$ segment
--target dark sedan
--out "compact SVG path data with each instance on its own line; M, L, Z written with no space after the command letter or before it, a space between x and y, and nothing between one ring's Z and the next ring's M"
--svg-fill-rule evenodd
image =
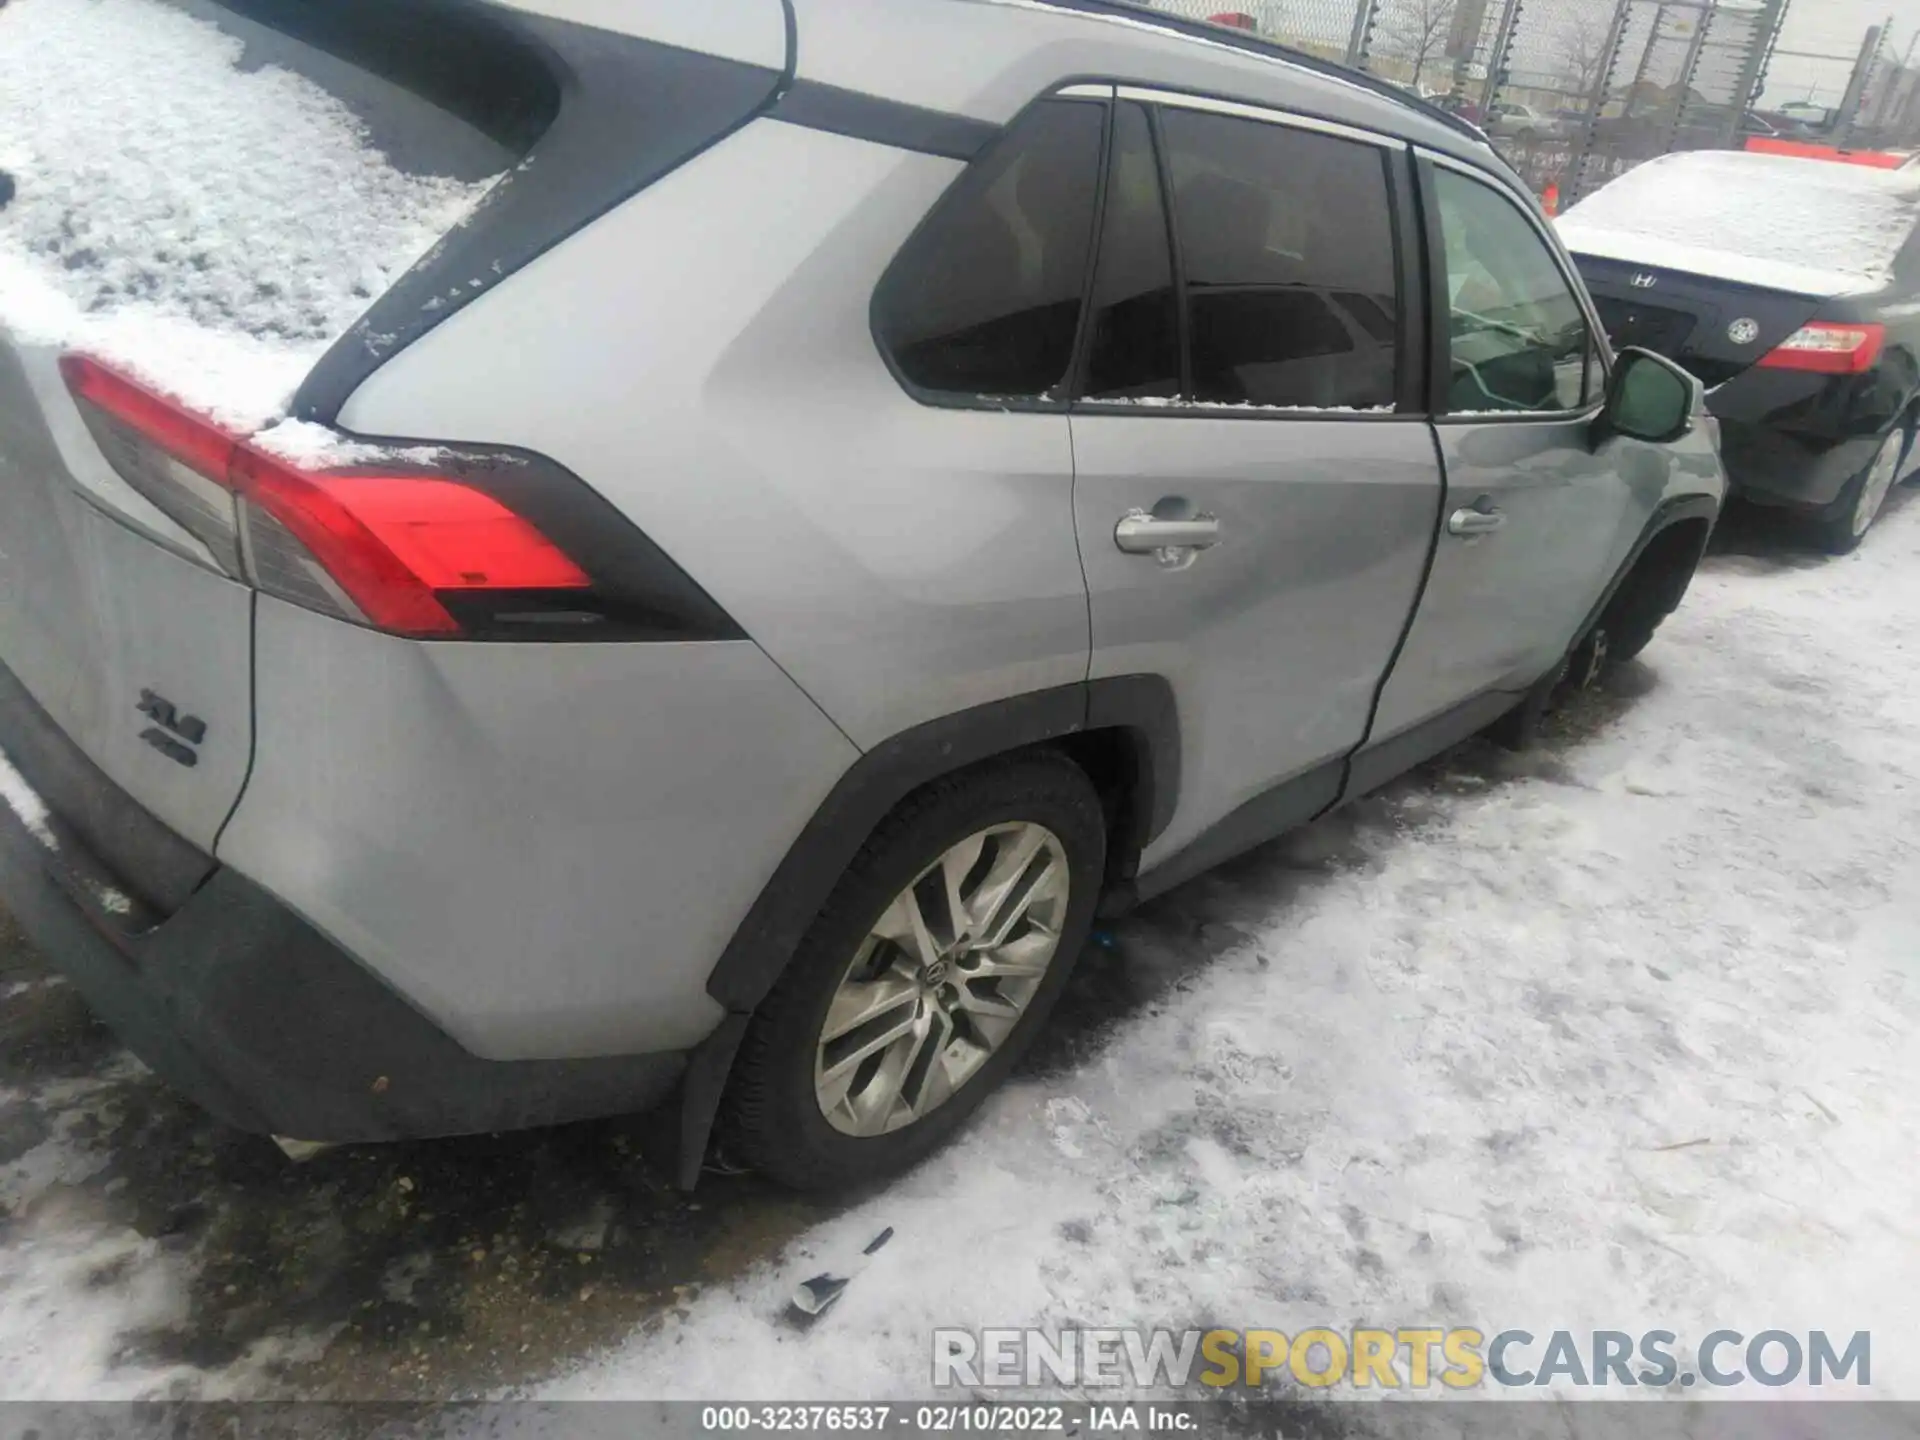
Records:
M1920 169L1884 171L1804 159L1715 151L1671 155L1642 166L1570 209L1559 223L1616 346L1646 346L1681 362L1708 386L1708 406L1721 422L1725 466L1736 491L1752 501L1795 511L1827 550L1842 554L1858 546L1913 461L1920 397Z

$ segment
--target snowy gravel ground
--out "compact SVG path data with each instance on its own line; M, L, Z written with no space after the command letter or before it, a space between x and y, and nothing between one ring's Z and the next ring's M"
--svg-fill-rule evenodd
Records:
M896 1185L836 1207L718 1176L687 1201L638 1158L645 1128L631 1121L466 1143L341 1150L293 1168L262 1143L219 1130L144 1076L5 932L0 945L0 1394L437 1396L519 1389L559 1396L925 1396L932 1326L1461 1324L1535 1330L1872 1330L1875 1393L1920 1400L1920 1207L1911 1176L1920 1141L1920 902L1912 895L1920 836L1920 496L1907 492L1858 557L1825 562L1750 515L1732 520L1684 609L1645 657L1556 719L1545 744L1516 757L1476 742L1333 819L1191 884L1117 927L1112 948L1090 950L1038 1057L960 1143ZM833 1311L804 1331L781 1320L794 1282L889 1224L897 1233Z

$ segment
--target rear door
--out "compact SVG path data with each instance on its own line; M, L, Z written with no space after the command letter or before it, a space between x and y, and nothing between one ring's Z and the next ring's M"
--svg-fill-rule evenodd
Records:
M1615 439L1595 450L1590 437L1606 391L1603 352L1575 281L1540 223L1514 192L1475 172L1435 160L1421 164L1437 270L1436 311L1444 304L1444 354L1434 423L1447 478L1444 521L1420 611L1382 696L1369 747L1389 745L1453 714L1463 735L1493 717L1461 706L1497 711L1557 663L1666 489L1669 461L1659 449ZM1429 753L1462 736L1445 732L1411 748Z
M1212 832L1170 868L1182 874L1310 815L1336 798L1343 756L1363 738L1375 694L1417 595L1437 515L1440 485L1432 437L1419 406L1418 246L1395 244L1408 204L1405 147L1391 140L1261 111L1121 88L1115 114L1101 244L1080 394L1071 418L1076 471L1075 512L1091 603L1094 676L1164 674L1176 691L1182 746L1179 809L1143 863L1148 870Z

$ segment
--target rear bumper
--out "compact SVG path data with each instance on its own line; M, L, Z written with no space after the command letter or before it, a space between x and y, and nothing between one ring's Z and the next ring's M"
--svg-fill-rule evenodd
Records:
M1899 366L1885 362L1873 372L1858 376L1831 377L1753 366L1710 393L1709 406L1721 423L1723 460L1733 489L1752 501L1812 513L1829 511L1840 504L1846 485L1869 465L1885 434L1905 410L1910 389Z
M204 879L176 907L148 897L161 888L107 868L63 811L68 796L86 795L87 828L116 832L158 829L158 823L68 746L18 688L0 683L0 746L53 812L30 823L17 806L0 807L0 898L51 965L71 981L103 1021L160 1076L220 1119L242 1129L316 1141L368 1141L510 1129L646 1109L671 1089L686 1067L684 1054L665 1053L576 1060L489 1061L473 1055L264 889L208 860Z
M1845 486L1871 462L1880 440L1872 435L1837 439L1787 431L1768 425L1721 419L1723 461L1734 492L1753 502L1811 512L1827 510L1839 503Z

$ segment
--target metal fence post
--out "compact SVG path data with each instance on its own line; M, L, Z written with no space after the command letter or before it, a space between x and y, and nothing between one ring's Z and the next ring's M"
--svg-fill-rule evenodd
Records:
M1880 50L1893 20L1890 16L1886 27L1876 26L1867 31L1859 58L1840 106L1836 139L1840 148L1847 148L1855 131L1867 89L1880 57Z
M1789 0L1764 0L1752 44L1735 86L1733 111L1721 140L1724 148L1739 148L1739 136L1748 111L1759 101L1786 12Z
M1675 148L1688 112L1691 97L1708 37L1719 15L1719 0L1707 0L1695 24L1695 32L1681 66L1672 120L1665 147L1669 151Z
M1364 70L1369 56L1372 35L1377 18L1380 0L1355 0L1356 6L1354 20L1344 61L1349 67Z
M1482 111L1490 120L1493 105L1503 87L1505 74L1509 61L1516 23L1524 0L1506 0L1493 47L1488 56L1488 75L1482 94Z
M1579 151L1571 167L1569 193L1563 198L1569 203L1578 202L1586 193L1589 165L1595 149L1599 129L1612 89L1625 44L1635 0L1617 0L1614 17L1604 46L1593 92L1590 99Z

